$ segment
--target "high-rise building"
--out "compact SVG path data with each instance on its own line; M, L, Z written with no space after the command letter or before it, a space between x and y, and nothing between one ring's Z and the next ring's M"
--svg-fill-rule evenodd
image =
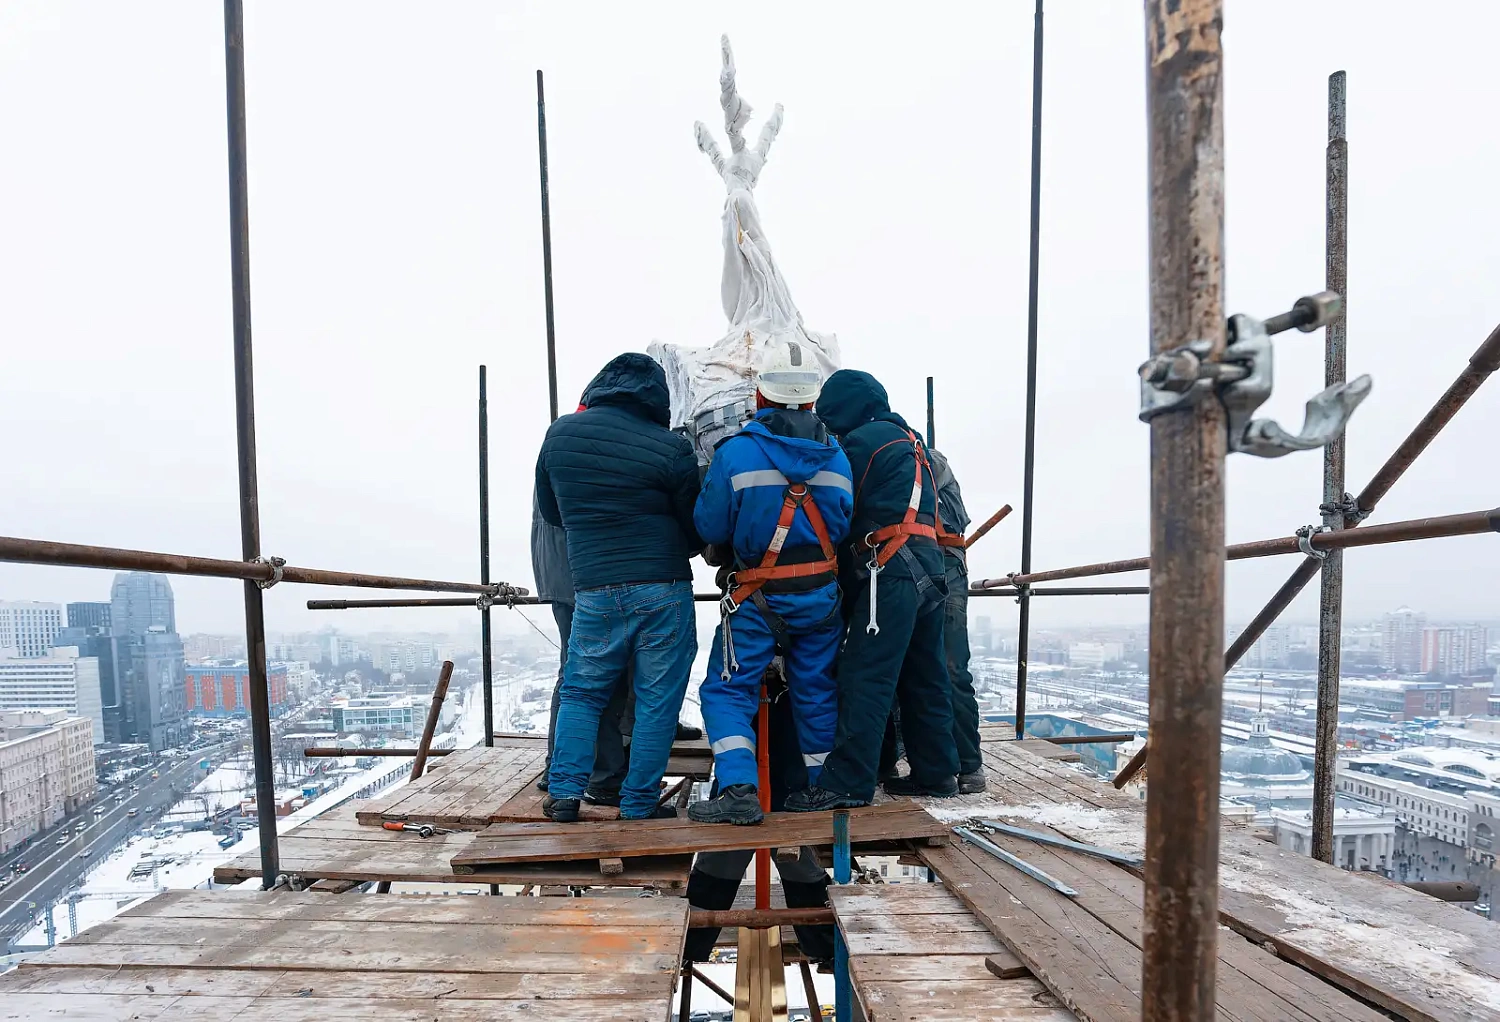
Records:
M1397 672L1412 673L1420 671L1422 658L1421 639L1426 623L1426 616L1405 606L1385 616L1383 628L1382 649L1383 666Z
M77 647L50 648L44 656L16 657L0 657L0 710L37 710L58 709L89 719L94 729L92 739L95 745L104 740L98 659L91 657L81 657Z
M7 650L14 650L16 655L24 657L38 657L44 655L63 626L63 609L58 603L16 602L0 602L0 654Z
M95 797L97 786L90 721L61 709L43 710L0 710L0 823L0 854L8 851L21 842L58 823Z
M116 574L112 590L111 630L116 641L116 676L118 685L119 741L147 743L154 752L184 743L189 729L185 701L183 644L175 629L175 609L171 586L165 576L136 572Z
M111 611L111 631L119 638L133 638L156 628L168 633L176 634L174 600L170 584L165 576L140 572L117 573L112 588Z
M1465 626L1433 627L1423 629L1421 639L1420 670L1425 674L1431 673L1451 677L1462 677L1475 674L1486 667L1487 629L1479 625Z
M185 704L188 712L211 716L247 716L249 712L250 682L248 665L242 662L231 664L216 664L190 665L186 670L184 685ZM267 673L269 706L274 715L287 708L288 670L286 664L268 664Z
M112 604L107 602L76 602L67 604L67 627L95 630L95 634L108 633L111 629L111 618Z

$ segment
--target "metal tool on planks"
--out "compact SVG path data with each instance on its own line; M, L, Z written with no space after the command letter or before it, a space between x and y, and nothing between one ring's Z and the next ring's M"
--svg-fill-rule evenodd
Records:
M985 831L1007 835L1049 846L1062 848L1090 855L1133 868L1141 867L1144 861L1142 856L1078 842L1037 831L1029 830L989 820L971 819L968 825Z
M438 834L446 834L453 833L452 830L440 828L427 824L415 824L396 821L387 821L382 824L383 830L413 832L424 838L428 838Z
M1035 866L1004 850L967 827L953 827L953 832L966 842L974 844L1016 869L1068 897L1078 897L1078 892Z

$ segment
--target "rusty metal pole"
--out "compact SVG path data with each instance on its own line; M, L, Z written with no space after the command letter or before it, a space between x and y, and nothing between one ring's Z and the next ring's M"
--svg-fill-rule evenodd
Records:
M1336 779L1343 590L1342 549L1334 548L1324 554L1321 564L1316 729L1311 857L1333 863L1333 826ZM1346 73L1339 71L1330 76L1328 86L1328 140L1326 152L1326 288L1344 297L1345 314L1325 328L1325 387L1346 381L1346 326L1348 315L1346 280L1347 202ZM1343 530L1345 519L1345 436L1343 432L1324 447L1322 516L1324 526L1331 531Z
M1222 710L1226 421L1224 407L1212 397L1151 419L1150 783L1147 789L1144 931L1141 1016L1156 1022L1210 1022L1215 1014L1220 744ZM1221 0L1146 0L1150 215L1151 352L1166 352L1197 340L1211 341L1210 359L1218 359L1227 343L1223 299L1224 179Z
M1023 479L1023 501L1021 531L1021 574L1030 572L1033 527L1038 319L1041 144L1042 87L1043 83L1043 0L1035 0L1034 29L1030 202L1030 236L1028 290L1027 375ZM1017 588L1018 625L1015 733L1017 739L1023 738L1025 731L1031 594L1028 586Z
M550 195L543 72L538 68L536 75L540 185L545 312L550 411L550 420L555 421L559 416L559 405L555 339L550 216Z
M242 3L238 0L224 0L224 32L225 48L234 366L242 555L246 562L261 558L259 519L252 348L248 222L248 175ZM263 889L273 888L279 874L276 804L271 744L269 689L266 660L264 612L261 583L247 579L243 583L246 626L249 710Z
M934 378L930 376L926 378L927 414L926 424L927 428L926 444L929 449L935 448L935 416L934 393Z
M422 734L412 767L409 780L416 781L423 775L427 761L432 751L431 746L452 675L454 665L452 661L444 661L430 701L429 709ZM493 743L493 735L489 742Z
M488 460L487 368L482 364L479 369L478 430L479 538L481 584L490 583L489 477ZM481 639L481 660L484 742L485 746L493 746L493 663L491 611L488 600L481 600L478 604L480 611Z

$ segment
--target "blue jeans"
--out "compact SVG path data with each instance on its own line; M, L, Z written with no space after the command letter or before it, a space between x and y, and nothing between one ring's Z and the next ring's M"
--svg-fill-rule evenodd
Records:
M621 818L644 818L654 813L697 647L695 614L690 581L612 585L577 591L549 777L549 795L560 800L581 798L594 766L599 720L627 663L634 667L635 719L627 773L621 792Z

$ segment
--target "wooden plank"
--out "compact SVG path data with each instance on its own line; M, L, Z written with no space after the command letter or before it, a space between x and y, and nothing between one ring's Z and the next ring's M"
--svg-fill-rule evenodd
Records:
M487 973L404 973L302 970L293 967L283 970L215 970L154 967L47 967L25 962L0 978L0 1002L14 993L89 994L155 994L170 996L306 997L316 999L344 996L356 988L361 996L372 1000L450 997L467 1000L569 1000L659 998L662 982L652 975L612 972L561 974Z
M155 995L76 995L20 994L6 997L3 1008L7 1019L65 1018L71 1022L118 1022L123 1019L150 1019L159 1022L291 1022L368 1022L372 1017L372 1002L358 996L321 999L191 997L177 998ZM531 1001L459 1000L447 997L436 1000L390 999L374 1003L380 1019L408 1022L515 1022L548 1019L576 1022L661 1022L664 1008L654 1001L632 1000L617 1002L608 1000L551 1002Z
M1337 868L1254 839L1241 828L1226 826L1221 836L1220 919L1226 926L1346 991L1406 1017L1425 1020L1500 1019L1500 951L1487 922L1455 906L1441 903L1395 885L1376 885ZM984 745L987 768L1005 784L1024 788L1033 802L1046 800L1110 811L1112 820L1139 819L1137 833L1144 834L1144 804L1082 774L1029 756L1000 742ZM1053 828L1076 841L1095 842L1098 833L1057 820Z
M1045 759L1061 762L1082 762L1082 756L1076 750L1038 739L1023 739L1014 744L1027 753Z
M1076 1016L1054 1003L1038 1003L1035 999L1038 994L1045 996L1047 991L1034 981L1004 982L990 979L975 981L871 983L859 987L860 999L871 1022L909 1022L972 1022L982 1019L986 1022L1074 1022Z
M308 890L321 893L342 894L359 887L361 882L345 879L322 879L316 881L308 887Z
M475 831L436 835L425 839L408 832L392 832L356 822L357 807L345 807L310 821L282 835L279 844L281 868L285 873L355 883L384 880L432 883L476 883L517 884L645 886L671 890L685 886L692 857L629 858L621 875L602 880L594 863L518 864L492 868L461 877L454 874L448 860L475 838ZM251 851L214 868L214 880L229 883L260 877L260 854Z
M442 770L419 779L399 789L387 798L375 800L355 814L361 824L376 825L386 820L427 822L446 827L483 827L493 814L541 772L546 748L486 748L481 746L447 757Z
M991 977L985 965L986 954L972 954L916 956L871 954L850 956L850 967L857 983L911 981L916 982L933 982L977 980L986 981Z
M987 971L999 979L1013 979L1031 975L1029 969L1007 949L1005 952L990 954L985 957L984 965Z
M751 828L697 823L684 818L589 824L502 823L490 826L451 861L456 872L503 863L564 860L731 850L789 845L826 845L832 842L832 813L773 813L760 825ZM850 810L851 840L856 843L876 839L923 839L945 837L948 831L921 808L908 802Z
M922 850L922 857L950 888L1065 1006L1086 1022L1137 1022L1140 1018L1140 955L1137 949L1050 889L1015 870L1002 883L990 876L966 846Z

